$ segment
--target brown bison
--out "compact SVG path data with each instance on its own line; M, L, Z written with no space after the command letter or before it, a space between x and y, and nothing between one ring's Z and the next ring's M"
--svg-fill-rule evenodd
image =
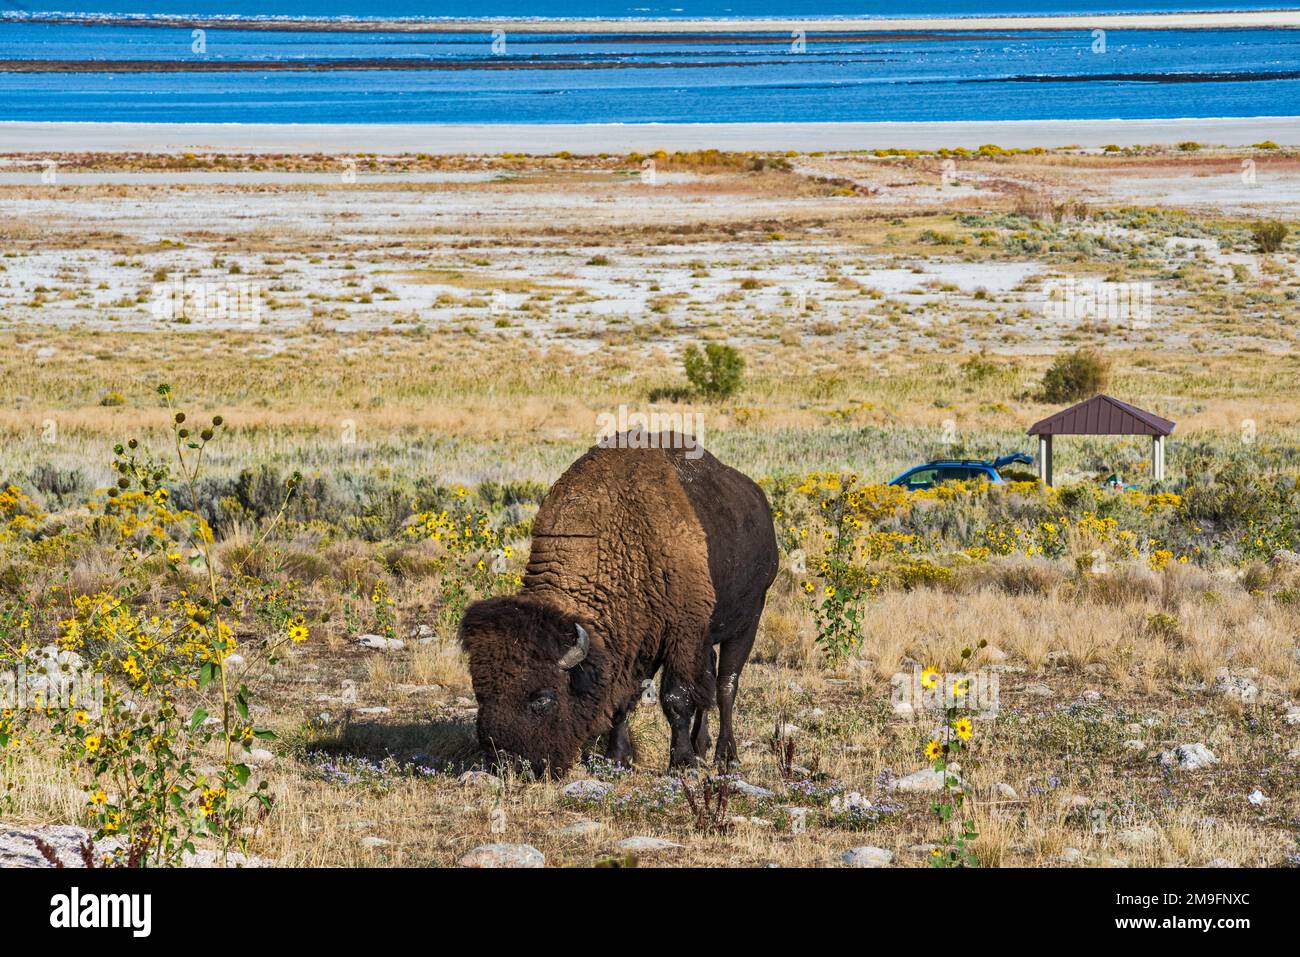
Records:
M529 765L535 773L567 771L587 743L603 734L607 758L626 765L633 759L627 720L642 694L644 683L662 669L660 701L671 728L670 767L702 760L709 746L708 709L717 703L720 722L716 761L724 767L737 759L732 713L741 672L750 653L768 589L778 571L778 553L769 504L757 484L676 433L623 433L588 451L554 484L535 519L530 557L520 593L477 602L467 609L460 627L478 704L478 737L488 754Z

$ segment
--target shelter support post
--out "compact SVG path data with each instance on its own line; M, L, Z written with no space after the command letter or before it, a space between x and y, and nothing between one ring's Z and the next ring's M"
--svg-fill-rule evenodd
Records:
M1053 436L1049 434L1040 434L1039 439L1038 470L1039 480L1050 487L1053 481L1052 474L1053 469L1052 456L1052 444Z
M1152 439L1152 477L1155 482L1163 481L1165 470L1165 437L1161 435L1154 435Z

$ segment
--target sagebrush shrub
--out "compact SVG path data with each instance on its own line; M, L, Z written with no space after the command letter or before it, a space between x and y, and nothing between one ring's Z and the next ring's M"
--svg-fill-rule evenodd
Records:
M1101 353L1091 349L1081 349L1057 357L1044 375L1042 390L1043 402L1071 402L1089 398L1105 390L1110 380L1110 364Z

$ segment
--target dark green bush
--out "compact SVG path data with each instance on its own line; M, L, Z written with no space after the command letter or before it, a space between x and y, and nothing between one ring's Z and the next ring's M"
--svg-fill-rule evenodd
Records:
M733 346L716 343L707 343L702 351L694 344L687 346L684 357L684 368L686 376L692 387L698 394L711 399L728 398L739 389L743 377L744 360Z

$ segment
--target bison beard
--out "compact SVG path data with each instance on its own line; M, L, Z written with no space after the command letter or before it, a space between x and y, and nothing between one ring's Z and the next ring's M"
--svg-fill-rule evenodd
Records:
M532 550L520 593L471 604L460 626L478 704L478 735L484 750L497 758L525 763L536 773L564 773L592 739L604 734L606 757L625 765L632 760L627 718L641 696L643 683L660 671L661 703L671 728L671 767L703 760L709 747L708 710L717 704L720 730L715 759L723 767L737 760L732 716L740 674L752 647L767 590L777 573L778 555L770 508L757 484L707 453L688 459L684 437L667 432L628 442L622 435L585 453L552 487L534 522Z

